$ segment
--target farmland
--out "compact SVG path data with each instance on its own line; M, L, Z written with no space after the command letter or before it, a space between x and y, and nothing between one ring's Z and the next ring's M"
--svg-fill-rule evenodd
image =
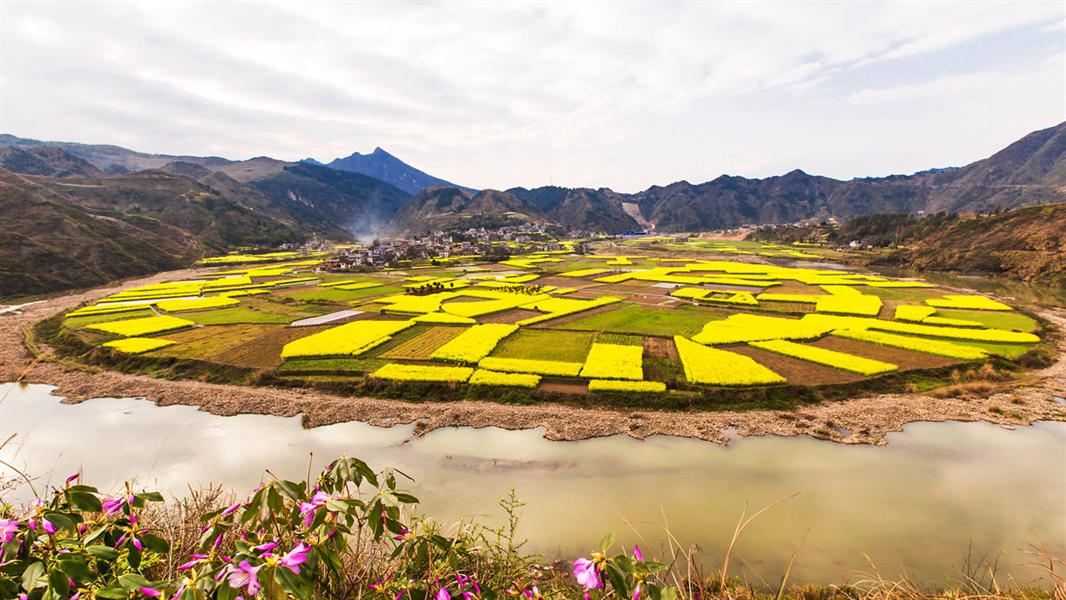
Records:
M875 389L899 389L914 381L951 383L952 374L994 363L996 372L1023 372L1022 362L1037 364L1045 343L1041 322L1005 301L911 279L892 279L872 273L790 265L787 260L811 259L814 249L730 242L677 243L645 239L630 250L655 249L655 254L574 254L566 243L559 251L521 254L495 264L468 257L442 265L427 264L355 274L328 273L317 258L296 255L287 262L272 259L217 267L201 279L165 282L126 289L68 312L59 329L88 360L152 373L152 361L179 360L233 372L249 385L321 386L362 395L384 394L419 399L474 397L510 389L508 398L596 401L706 406L750 406L750 397L766 406L793 406L795 389L831 386L834 399Z

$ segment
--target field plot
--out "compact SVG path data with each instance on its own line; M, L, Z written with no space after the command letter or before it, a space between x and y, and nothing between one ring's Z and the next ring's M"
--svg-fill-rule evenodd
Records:
M669 337L676 335L693 335L700 332L707 322L724 317L726 313L702 308L687 309L655 308L628 303L619 303L616 308L609 307L603 312L583 318L579 318L556 326L560 328L579 330L616 332Z
M492 357L579 362L584 362L597 334L590 332L521 329L500 342L491 354Z
M462 327L446 326L435 326L379 354L378 357L386 359L428 360L432 354L442 346L464 333L467 329Z
M1039 323L1019 310L986 296L963 294L916 280L899 280L816 264L786 266L763 259L811 259L807 248L715 240L676 241L673 237L639 241L658 254L638 257L611 240L611 255L573 255L570 242L551 252L521 253L521 244L507 244L513 258L499 263L481 262L470 256L406 260L376 273L321 273L320 258L226 269L197 280L166 282L118 291L97 304L68 312L62 326L85 344L105 346L107 360L126 352L161 360L177 358L268 372L293 383L351 385L351 393L399 393L404 382L438 382L445 398L496 397L491 388L507 388L498 396L533 402L562 395L588 395L584 402L614 402L621 394L632 407L661 394L671 398L664 406L718 401L711 388L779 387L774 391L732 390L725 394L781 394L783 384L858 393L904 382L935 380L947 371L920 371L993 360L997 370L1041 343Z

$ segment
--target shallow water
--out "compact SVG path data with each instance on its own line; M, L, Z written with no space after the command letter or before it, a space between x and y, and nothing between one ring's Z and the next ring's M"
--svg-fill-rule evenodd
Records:
M708 566L718 563L742 509L754 509L799 493L752 524L740 542L735 568L754 582L777 580L790 554L806 533L794 573L794 581L838 582L872 572L862 553L868 554L884 577L895 577L904 572L923 582L961 578L960 568L971 544L975 555L999 555L999 569L1026 583L1041 573L1021 548L1039 538L1060 557L1066 557L1066 423L1045 423L1012 431L981 423L916 423L891 436L888 447L845 446L807 438L741 438L726 447L682 438L654 437L643 442L621 437L564 443L543 440L540 431L450 428L413 439L411 426L380 428L354 422L303 430L298 419L253 415L220 418L186 406L162 407L137 399L96 399L77 405L62 405L49 386L2 384L0 392L0 439L17 433L0 457L37 477L38 490L82 466L87 480L107 489L129 478L166 493L182 495L190 485L218 482L242 491L257 485L266 467L283 478L303 479L311 451L315 469L342 452L365 459L374 467L396 466L417 479L412 488L426 512L446 522L472 517L496 523L501 515L495 503L513 486L524 501L522 532L535 550L568 558L587 551L610 530L631 543L636 538L622 517L634 523L649 547L661 544L664 518L681 542L702 545Z

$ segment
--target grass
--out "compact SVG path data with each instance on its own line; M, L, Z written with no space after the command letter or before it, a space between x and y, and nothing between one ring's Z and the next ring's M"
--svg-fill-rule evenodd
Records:
M286 324L300 317L290 315L262 312L243 307L224 309L195 313L189 313L183 317L202 325L237 324L242 323L263 323Z
M331 302L344 303L364 298L390 292L385 292L385 290L395 288L379 286L374 288L368 288L360 290L343 290L331 288L317 288L291 294L286 296L288 297L304 301Z
M1039 329L1039 324L1032 318L1022 313L1015 311L995 311L973 310L943 309L937 309L935 315L939 317L976 321L988 328L1014 330L1026 332L1032 332Z
M584 362L596 333L546 330L521 329L500 342L490 356L494 357L577 362Z
M153 352L152 356L161 356L195 359L208 359L235 346L255 339L266 333L276 326L268 325L256 325L244 327L212 326L187 332L176 334L171 338L176 344Z
M146 308L142 310L96 315L91 315L67 318L63 322L64 326L72 328L78 328L93 324L115 321L130 318L140 318L152 316L153 312Z
M704 310L697 307L672 309L645 306L636 304L622 303L619 308L577 320L558 326L558 328L622 333L668 337L675 335L691 336L699 333L705 324L720 317L719 313Z

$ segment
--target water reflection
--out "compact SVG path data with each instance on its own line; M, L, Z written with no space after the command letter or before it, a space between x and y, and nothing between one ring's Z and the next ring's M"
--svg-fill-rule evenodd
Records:
M0 408L0 436L19 434L0 457L38 477L37 486L59 481L80 466L89 480L107 487L131 477L148 486L181 496L190 485L219 481L239 491L252 488L268 467L281 477L303 479L313 451L312 469L343 453L361 457L377 467L392 465L416 477L414 492L422 499L425 511L447 522L474 516L498 523L497 501L513 486L526 504L522 531L536 550L570 556L586 551L608 530L633 540L622 514L652 546L661 544L663 519L683 542L702 544L709 563L716 564L744 505L754 508L800 493L753 524L739 547L741 563L752 581L775 581L797 542L807 535L796 569L796 580L833 582L867 569L864 551L889 578L904 571L924 581L944 580L961 564L970 542L978 552L1002 553L1000 567L1024 582L1040 572L1020 549L1037 535L1061 557L1066 549L1066 423L1046 423L1012 432L987 424L913 424L884 448L842 446L807 438L742 438L725 447L687 439L657 437L641 442L618 436L568 444L545 441L539 431L450 428L412 439L413 426L380 428L354 422L303 430L298 419L251 415L219 418L188 407L160 407L139 399L98 399L78 405L61 405L46 386L5 386L11 392Z

